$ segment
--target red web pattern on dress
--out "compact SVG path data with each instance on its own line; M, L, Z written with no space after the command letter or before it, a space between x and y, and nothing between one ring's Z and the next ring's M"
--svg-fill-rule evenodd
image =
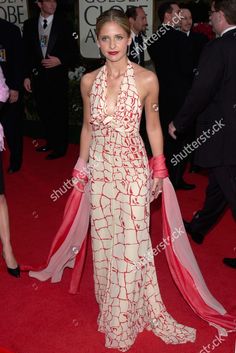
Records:
M92 142L90 148L90 155L91 225L91 230L94 266L95 293L100 310L98 321L99 331L104 332L106 337L106 347L118 349L124 351L128 350L134 342L137 334L145 328L151 330L165 342L176 344L195 340L195 330L177 323L168 313L162 301L157 280L153 256L150 252L152 248L149 231L150 208L149 187L150 176L147 158L143 142L139 134L139 127L142 109L135 83L134 70L132 64L128 61L127 70L122 81L117 99L116 112L112 116L106 115L107 75L106 65L100 70L93 85L90 96L91 106Z

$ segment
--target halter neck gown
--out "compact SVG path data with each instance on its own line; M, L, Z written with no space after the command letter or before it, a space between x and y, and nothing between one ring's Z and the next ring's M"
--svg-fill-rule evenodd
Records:
M147 157L142 139L139 134L139 130L142 108L135 82L134 71L132 64L128 62L126 71L121 83L114 115L107 115L106 99L107 95L107 69L106 65L101 68L93 84L90 95L91 113L92 137L89 160L91 205L91 231L94 266L95 296L99 305L98 330L105 333L106 347L118 349L124 351L128 350L134 342L137 334L145 329L151 330L166 343L177 344L195 340L195 330L178 323L168 313L162 301L157 280L153 256L148 253L152 248L149 232L150 208L150 174Z

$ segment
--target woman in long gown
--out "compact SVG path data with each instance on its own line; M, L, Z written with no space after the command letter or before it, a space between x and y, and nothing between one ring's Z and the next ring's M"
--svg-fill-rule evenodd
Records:
M158 81L153 73L127 60L127 48L131 41L129 23L124 14L117 10L108 10L97 19L97 43L107 62L102 68L82 76L81 88L84 104L84 121L81 135L80 160L85 163L89 160L91 207L91 231L94 267L95 294L100 310L98 321L99 330L106 334L106 347L115 348L125 351L133 344L138 333L145 328L150 329L167 343L182 343L195 340L195 330L177 323L167 312L162 301L157 281L153 257L139 270L136 265L152 248L149 232L150 206L150 198L156 198L162 189L162 179L154 176L152 188L150 184L150 175L147 156L139 131L142 109L145 105L148 136L154 157L161 156L163 152L163 141L157 108L158 100Z
M160 295L154 263L152 247L149 233L150 203L163 189L162 206L163 236L166 246L165 250L170 270L176 284L184 297L196 314L218 329L219 335L226 335L235 329L236 318L228 314L224 308L210 293L204 280L189 243L185 230L174 190L167 176L163 153L163 143L158 111L158 81L153 73L128 61L126 51L131 41L129 23L123 12L116 10L110 10L103 13L97 20L97 43L107 62L102 68L83 76L81 86L84 105L84 121L81 135L80 155L73 172L75 186L67 201L63 221L54 239L46 265L36 269L31 266L24 266L24 270L32 270L29 275L42 281L49 279L53 282L59 282L66 267L73 268L70 293L76 293L82 273L86 249L86 237L90 217L94 267L95 294L100 310L98 321L99 330L105 333L107 347L127 351L133 343L138 333L145 328L151 330L165 342L175 344L195 341L195 330L177 323L167 312ZM148 161L143 142L139 134L140 119L143 106L145 107L147 130L153 155L149 168ZM176 230L180 231L178 237L174 236Z

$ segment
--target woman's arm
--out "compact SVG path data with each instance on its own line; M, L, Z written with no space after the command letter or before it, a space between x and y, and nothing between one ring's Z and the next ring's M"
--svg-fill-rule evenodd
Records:
M91 134L90 113L90 104L89 93L91 89L93 80L93 76L90 74L86 74L82 77L81 82L81 93L83 101L83 124L80 139L80 158L86 162L88 161L89 153L89 149L91 138Z
M159 91L159 85L157 77L154 73L150 72L147 77L146 87L148 87L147 96L146 94L145 103L146 128L153 156L152 160L153 182L151 190L151 194L150 201L157 198L162 191L163 183L163 178L167 176L168 174L165 164L165 160L163 154L163 138L161 126L159 116L158 99Z
M159 86L158 80L155 74L150 71L146 79L145 85L148 89L147 94L145 100L145 108L146 124L146 128L153 156L155 157L163 154L163 138L161 126L159 116L158 106Z

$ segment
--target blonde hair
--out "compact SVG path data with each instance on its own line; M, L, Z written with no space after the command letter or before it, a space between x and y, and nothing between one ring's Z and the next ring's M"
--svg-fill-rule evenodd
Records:
M111 9L104 12L97 18L96 25L96 32L97 38L99 34L103 25L107 23L108 22L113 22L117 23L127 34L129 38L131 34L130 24L128 18L123 11L116 9Z

